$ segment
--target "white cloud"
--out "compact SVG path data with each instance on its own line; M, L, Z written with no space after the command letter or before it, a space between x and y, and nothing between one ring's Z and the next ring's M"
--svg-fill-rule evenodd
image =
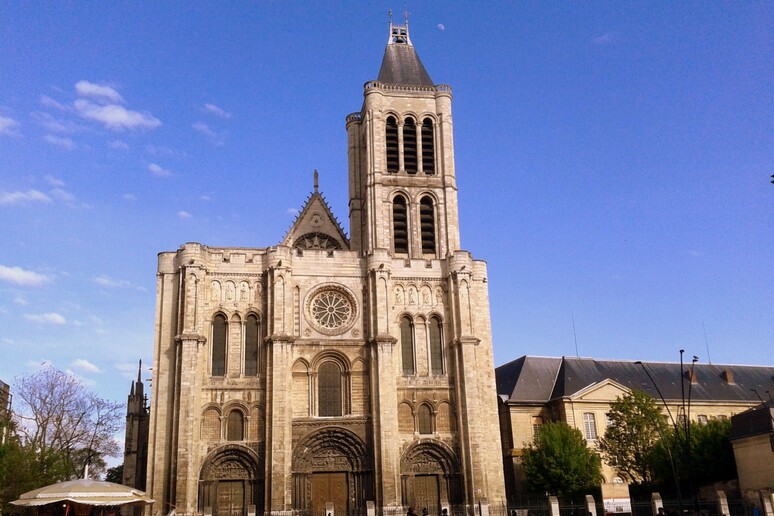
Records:
M97 382L91 379L82 376L70 369L66 369L65 372L69 375L76 379L85 386L93 388L97 386Z
M296 208L288 208L286 211L288 214L296 216L300 213L298 209Z
M179 218L184 220L187 219L191 218L194 216L192 214L186 211L182 210L181 210L177 212L178 219Z
M19 295L14 298L13 302L16 304L23 306L27 306L29 303L23 296Z
M78 99L73 103L79 115L84 118L102 123L107 128L116 131L150 129L161 126L161 122L149 113L129 110L120 105L114 104L100 105L84 99Z
M63 111L67 110L67 107L50 97L45 95L42 95L39 100L41 104L45 106Z
M76 198L73 194L63 189L59 188L55 188L48 193L54 198L66 202L74 202Z
M115 288L129 288L141 291L146 291L146 289L135 285L129 281L125 280L121 280L115 279L103 274L99 276L93 278L93 282L99 285L104 287Z
M231 118L232 114L224 110L216 105L209 103L203 105L205 111L216 116L227 119Z
M87 360L79 358L74 360L71 365L74 369L86 372L93 373L97 373L101 372L99 368L95 365Z
M71 150L75 148L75 144L72 139L55 136L49 134L44 137L44 140L53 145L63 148L67 150Z
M200 195L200 200L207 202L211 201L211 196L207 195L202 195L201 197Z
M45 275L32 271L23 269L17 266L11 267L0 265L0 281L4 281L18 285L25 286L40 286L48 282L50 278Z
M125 194L121 197L125 200L133 202L137 200L137 197L135 195L131 194Z
M215 138L217 136L215 132L211 130L207 124L200 122L195 122L192 126L196 131L209 137Z
M42 324L48 324L63 325L67 322L64 316L60 314L56 313L45 313L41 314L24 314L24 319L25 319L31 322Z
M163 168L157 164L152 163L148 165L148 170L153 174L158 177L168 177L172 175L171 171Z
M54 187L61 188L65 186L65 182L59 179L49 175L45 175L47 176L44 176L44 180L50 185Z
M607 32L593 39L594 43L598 45L604 45L608 44L612 42L616 39L614 33L610 32Z
M113 149L123 150L127 150L129 149L129 145L125 142L120 140L114 140L108 144L108 148L109 147Z
M84 131L85 127L71 120L68 120L57 118L48 113L42 112L33 112L31 115L34 120L49 131L54 133L71 134Z
M19 134L17 130L20 125L17 121L12 118L0 115L0 134L3 134L13 136L18 136Z
M2 338L1 340L0 338L0 342L11 345L15 344L15 342L13 339L7 338Z
M16 192L10 192L0 191L0 205L7 204L21 204L31 202L51 202L51 198L42 192L33 189L26 192L14 191Z
M114 88L89 82L84 80L82 80L75 84L75 89L79 96L105 99L114 102L124 102L123 97Z
M219 145L223 145L224 141L224 136L213 131L207 124L201 122L197 122L192 125L193 129L210 139L214 144Z

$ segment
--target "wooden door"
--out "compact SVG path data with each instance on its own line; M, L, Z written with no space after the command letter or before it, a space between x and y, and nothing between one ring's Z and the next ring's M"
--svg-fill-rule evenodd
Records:
M422 515L422 509L427 508L430 516L438 516L440 513L440 501L438 476L434 475L419 475L414 477L414 506L416 513Z
M222 481L218 482L217 495L217 516L242 516L245 514L244 499L244 482L240 480L236 481Z
M326 503L334 503L335 516L346 516L348 512L348 490L347 473L343 472L334 472L332 473L316 473L312 475L312 512L313 516L326 516Z

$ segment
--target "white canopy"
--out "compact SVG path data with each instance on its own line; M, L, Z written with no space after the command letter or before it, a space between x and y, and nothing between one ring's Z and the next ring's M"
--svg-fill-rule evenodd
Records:
M108 482L88 479L77 479L47 486L22 494L19 500L14 501L10 503L19 506L40 506L60 502L70 502L84 505L101 506L114 506L132 504L150 504L154 501L147 497L145 492L126 486Z

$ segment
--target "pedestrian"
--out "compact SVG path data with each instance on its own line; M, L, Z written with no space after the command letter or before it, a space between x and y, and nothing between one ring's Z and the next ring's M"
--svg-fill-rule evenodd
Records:
M428 516L429 512L428 514L428 510L425 506L425 508L423 508L422 512L422 516Z
M410 506L408 509L407 516L417 516L413 506Z

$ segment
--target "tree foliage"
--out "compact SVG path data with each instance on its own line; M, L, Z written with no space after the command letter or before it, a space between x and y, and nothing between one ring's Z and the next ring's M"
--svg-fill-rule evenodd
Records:
M105 480L112 483L121 484L123 483L123 464L122 464L109 468L106 473Z
M619 397L610 405L609 424L603 437L599 442L599 448L610 465L624 478L630 483L649 484L653 481L653 453L658 443L667 430L668 426L666 419L656 401L643 391L635 390Z
M562 422L544 424L525 451L521 461L527 478L528 487L534 492L549 492L563 498L570 497L597 486L601 480L601 458L586 446L586 442L580 431Z
M120 447L113 436L121 429L122 419L121 404L102 399L86 387L74 376L51 367L46 367L37 372L17 378L15 392L18 407L14 413L21 444L43 462L39 464L41 475L57 477L55 481L82 477L88 464L90 476L97 478L105 471L104 457L118 455Z
M0 512L16 512L8 502L15 500L23 493L44 485L56 482L65 474L61 467L62 462L55 453L37 454L29 446L24 446L17 433L15 423L11 422L1 422L0 427Z
M680 427L676 432L671 428L656 448L653 458L653 463L656 481L666 484L673 479L669 458L670 451L675 459L681 484L685 484L692 480L698 485L733 479L737 476L736 464L730 439L731 435L731 422L727 419L713 419L704 424L692 422L690 426L690 448L686 448L684 427Z

